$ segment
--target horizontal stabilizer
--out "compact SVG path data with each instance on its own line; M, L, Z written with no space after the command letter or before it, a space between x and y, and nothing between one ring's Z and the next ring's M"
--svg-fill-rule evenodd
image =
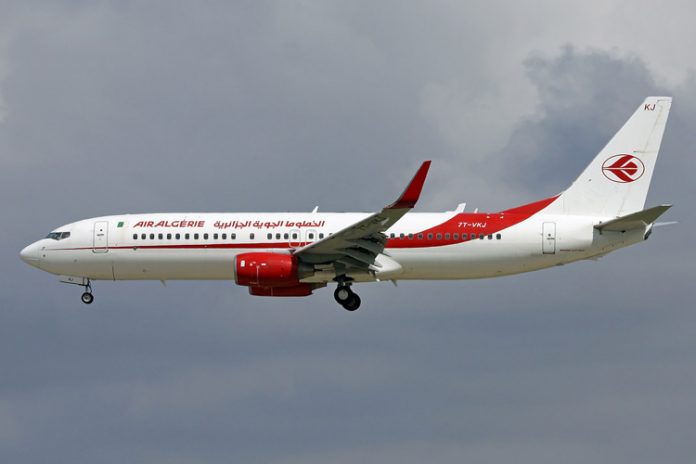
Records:
M673 205L660 205L608 221L593 226L601 232L604 231L614 231L623 232L629 230L643 228L651 224Z
M662 227L667 226L674 225L678 224L678 221L666 221L664 222L657 222L653 224L653 227Z

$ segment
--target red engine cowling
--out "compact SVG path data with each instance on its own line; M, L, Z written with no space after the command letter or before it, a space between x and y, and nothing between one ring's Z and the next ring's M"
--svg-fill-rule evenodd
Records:
M249 294L257 296L282 297L302 297L312 295L313 285L306 283L301 283L298 285L287 287L275 287L253 286L249 286Z
M298 274L298 265L296 256L288 254L261 252L256 253L244 253L240 254L235 257L235 280L237 284L252 287L293 287L300 286Z

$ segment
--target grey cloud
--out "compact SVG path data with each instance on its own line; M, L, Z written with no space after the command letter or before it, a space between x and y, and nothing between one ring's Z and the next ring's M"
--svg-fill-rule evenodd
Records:
M567 186L624 123L643 99L648 95L669 94L670 91L657 86L650 71L641 60L635 57L624 57L602 51L579 53L571 47L566 47L560 55L550 58L533 54L525 63L528 75L538 92L538 107L536 115L530 117L516 128L504 150L506 166L514 163L522 168L507 170L508 179L515 179L528 185L561 188Z

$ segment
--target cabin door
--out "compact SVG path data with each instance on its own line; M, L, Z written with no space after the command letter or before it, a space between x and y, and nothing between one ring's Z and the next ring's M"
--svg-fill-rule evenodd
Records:
M93 253L104 253L108 252L108 221L100 221L94 223L93 240Z

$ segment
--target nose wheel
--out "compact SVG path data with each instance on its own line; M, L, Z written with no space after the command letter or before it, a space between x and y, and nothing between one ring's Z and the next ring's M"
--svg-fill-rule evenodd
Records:
M91 281L85 277L66 277L60 281L63 283L80 286L85 289L84 293L81 296L81 301L85 304L89 305L94 301L94 297L92 293Z
M360 307L361 301L360 297L350 289L349 285L339 285L334 292L334 297L337 302L345 309L349 311L355 311Z
M84 292L81 296L81 301L85 304L90 304L93 302L94 298L92 293L88 292Z
M86 285L84 285L85 289L85 291L81 296L81 301L85 304L89 305L90 303L91 305L94 300L94 298L92 292L91 282L88 280Z

